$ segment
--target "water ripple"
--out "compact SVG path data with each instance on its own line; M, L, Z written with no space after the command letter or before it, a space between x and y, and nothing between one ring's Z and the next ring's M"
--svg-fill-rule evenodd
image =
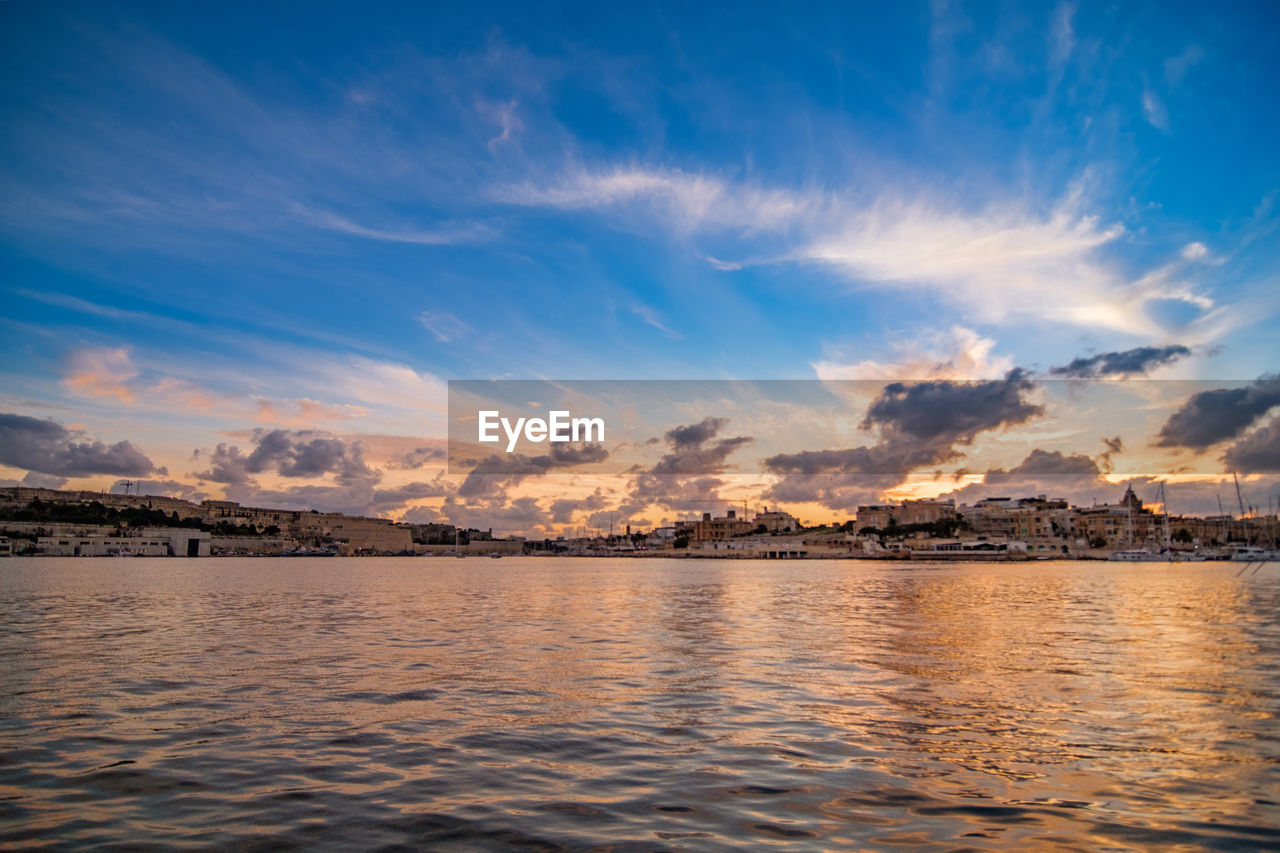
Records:
M921 849L1280 848L1280 625L1280 566L1238 578L1228 565L1147 566L1105 564L886 566L863 563L512 559L502 560L7 560L0 575L0 846L85 848L632 850L859 849L910 845Z

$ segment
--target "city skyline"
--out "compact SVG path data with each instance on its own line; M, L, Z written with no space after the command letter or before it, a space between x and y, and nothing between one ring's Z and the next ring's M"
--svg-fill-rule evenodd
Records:
M1075 500L1139 472L1139 491L1165 479L1180 510L1209 513L1236 473L1258 507L1280 494L1276 191L1273 12L1264 4L1108 6L1081 2L1028 9L949 4L744 10L489 6L464 10L217 6L4 4L0 255L6 268L0 483L99 490L135 480L159 494L376 515L538 535L618 511L653 524L702 511L685 502L757 495L816 522L876 495L888 498L1048 493ZM637 465L651 474L680 449L729 455L769 444L773 466L740 483L722 469L665 497L633 474L591 478L588 458L564 463L571 474L494 476L483 489L445 466L448 379L607 380L859 380L932 382L942 406L881 390L849 403L844 443L728 418L713 407L630 437L654 443ZM1108 380L1158 380L1146 407L1082 406L1054 387Z

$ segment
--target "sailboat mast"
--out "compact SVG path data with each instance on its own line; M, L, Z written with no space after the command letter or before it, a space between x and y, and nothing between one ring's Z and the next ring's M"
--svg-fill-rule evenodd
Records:
M1167 502L1166 486L1164 482L1161 482L1159 488L1159 496L1162 507L1164 526L1164 547L1171 550L1171 540L1170 523Z
M1242 518L1242 524L1244 528L1246 545L1252 545L1246 513L1238 480L1238 476L1233 471L1233 478L1239 506Z

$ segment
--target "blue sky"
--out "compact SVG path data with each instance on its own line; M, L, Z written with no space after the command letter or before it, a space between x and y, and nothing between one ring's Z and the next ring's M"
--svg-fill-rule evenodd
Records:
M197 449L254 445L253 430L288 429L362 443L364 464L388 487L395 454L443 436L444 381L451 378L997 378L1014 367L1043 372L1093 354L1181 346L1191 353L1144 373L1159 378L1252 380L1277 368L1277 266L1277 11L1268 3L643 5L353 4L95 4L11 2L0 7L0 263L4 272L2 411L59 423L84 440L141 447L171 485L218 495L225 485L201 480ZM313 484L347 509L333 468ZM72 475L71 485L111 484L112 475ZM17 483L31 471L13 463L0 473ZM415 482L449 486L424 468Z

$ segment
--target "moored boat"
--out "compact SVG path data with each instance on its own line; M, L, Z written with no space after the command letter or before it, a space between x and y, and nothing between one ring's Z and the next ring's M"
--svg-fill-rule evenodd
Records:
M1205 555L1187 551L1177 551L1170 549L1158 551L1153 551L1145 549L1131 549L1112 553L1107 558L1112 561L1131 562L1201 562L1207 559Z
M1280 550L1263 548L1258 546L1247 545L1238 547L1230 556L1230 561L1243 562L1265 562L1280 561Z
M1155 553L1147 549L1130 549L1111 553L1108 557L1109 561L1132 562L1162 562L1167 561L1165 557L1159 553Z

